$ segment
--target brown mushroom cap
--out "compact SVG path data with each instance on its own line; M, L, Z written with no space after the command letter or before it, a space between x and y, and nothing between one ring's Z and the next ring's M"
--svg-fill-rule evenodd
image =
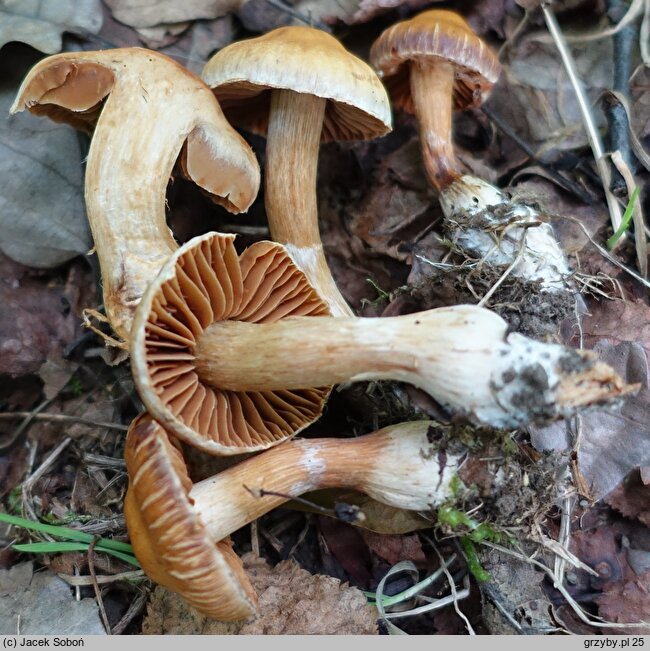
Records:
M460 110L479 105L497 80L501 71L501 66L496 56L472 30L463 17L453 11L441 10L429 10L410 19L396 24L383 32L371 47L370 60L374 68L378 70L389 90L394 106L413 112L409 83L409 61L423 62L438 58L450 61L455 67L454 102L456 108Z
M266 134L270 103L270 89L282 89L309 94L328 100L323 124L322 141L368 139L385 135L391 128L390 104L385 89L370 66L352 54L334 37L318 29L300 26L290 26L274 30L259 37L233 43L216 53L205 66L201 76L213 90L229 120L233 123L260 134Z
M294 435L319 417L329 394L329 388L265 391L233 391L203 384L194 365L194 346L201 333L212 323L228 320L267 323L291 316L327 316L330 311L280 244L258 241L238 257L233 244L234 235L210 233L188 241L168 259L157 278L151 282L137 309L131 334L132 367L135 381L143 401L152 416L174 435L209 454L226 455L266 449Z
M31 70L21 86L11 109L12 113L28 108L31 112L88 132L103 125L107 131L123 128L127 122L142 120L140 140L157 129L173 140L179 138L179 150L185 139L181 160L183 173L209 193L212 199L234 213L246 211L254 200L259 186L259 169L253 153L238 133L230 127L213 95L201 79L165 55L141 48L120 48L111 50L87 52L67 52L44 59ZM104 110L105 105L124 113L121 119L115 113Z
M233 551L229 539L214 543L199 516L194 512L192 499L189 495L192 483L181 453L162 427L145 415L137 418L132 424L127 435L125 450L125 458L130 480L124 507L130 539L136 555L144 570L151 579L179 594L204 615L222 620L235 620L245 618L254 613L257 597L240 560Z

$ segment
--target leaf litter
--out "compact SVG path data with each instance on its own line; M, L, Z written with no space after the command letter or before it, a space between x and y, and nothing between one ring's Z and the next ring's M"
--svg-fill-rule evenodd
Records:
M472 111L455 117L458 154L469 170L542 207L569 255L585 297L583 306L552 306L535 304L536 289L504 280L489 302L516 329L594 349L620 369L628 381L642 383L641 392L612 411L594 413L551 431L532 430L532 443L556 452L536 452L523 432L499 441L508 490L498 491L488 480L492 462L468 464L480 479L464 509L518 535L522 551L486 541L475 560L491 578L486 584L472 583L468 599L444 610L414 615L399 626L410 632L536 632L609 630L606 624L579 611L585 601L602 617L618 624L650 620L642 597L648 586L647 479L650 475L647 422L648 297L643 288L591 245L589 237L602 244L612 234L575 96L544 27L537 3L478 2L464 9L473 27L501 50L505 71L489 102L489 112ZM15 183L29 183L0 194L6 226L0 247L22 263L55 270L37 272L6 260L5 288L11 309L0 333L5 377L18 378L15 388L2 380L0 395L4 411L38 412L39 418L0 422L3 434L17 435L0 462L8 471L0 486L4 509L28 508L37 517L64 520L99 534L125 535L121 506L126 480L120 462L123 434L100 423L127 424L140 408L127 371L102 366L97 338L80 333L80 306L88 306L90 271L85 263L67 261L91 248L82 203L82 149L76 134L43 120L0 127L0 150L26 124L17 152L25 152L27 134L35 141L28 173L11 172ZM414 120L397 112L394 133L379 142L323 146L319 163L319 203L323 239L337 283L354 308L366 316L393 315L460 302L478 303L500 278L480 271L480 261L462 258L440 229L438 200L424 181ZM375 591L391 565L410 558L426 574L440 561L424 534L408 533L430 525L435 513L416 520L380 509L372 516L385 534L359 533L347 525L284 509L260 519L252 539L248 527L235 535L235 548L243 552L255 546L268 561L247 557L264 606L258 618L240 626L224 625L219 632L302 632L306 623L318 631L375 632L377 615L357 588L345 587L346 580ZM80 2L79 16L62 13L59 21L28 15L30 34L17 38L47 52L65 48L150 44L198 72L211 52L237 38L285 24L313 23L345 38L346 44L365 57L370 40L393 21L436 3L413 0L366 0L339 2L195 1L182 4L110 1L88 21ZM445 413L410 387L372 385L341 388L314 434L361 434L387 423ZM232 227L232 219L175 180L169 188L170 223L182 239L208 228ZM218 632L169 593L154 589L143 626L144 632ZM112 629L140 631L146 593L118 579L103 590L104 609ZM591 100L611 85L611 39L570 46ZM648 144L646 69L633 76L629 112L640 147ZM265 237L264 211L259 199L241 223L240 247ZM67 576L88 571L88 559L76 552L37 559ZM624 569L606 580L571 564L575 557L594 569L603 559ZM28 65L24 49L13 44L0 51L0 66ZM584 12L584 1L559 4L558 19L570 30L573 12ZM480 436L471 428L452 425L465 446L474 451ZM121 577L126 568L97 556L98 570ZM613 254L629 266L636 264L628 241ZM589 495L578 496L567 474L573 468ZM462 531L437 528L449 538L450 554ZM391 575L386 590L394 595L407 587ZM595 525L600 556L587 546ZM35 482L29 480L53 453L51 464ZM5 158L12 167L22 159L10 149ZM47 420L48 416L74 416L84 421ZM599 128L605 123L595 104L593 112ZM636 175L644 188L648 176L643 170ZM62 435L72 441L57 453ZM8 99L23 73L15 73ZM510 127L509 134L498 128L498 118ZM538 553L537 564L522 560ZM16 11L7 1L0 11ZM603 498L594 506L583 498ZM605 524L593 525L596 512ZM49 129L61 131L50 141Z

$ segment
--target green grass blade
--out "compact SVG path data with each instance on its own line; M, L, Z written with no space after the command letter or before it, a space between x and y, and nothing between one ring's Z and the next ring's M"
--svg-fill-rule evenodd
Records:
M90 545L76 542L39 542L37 543L18 544L11 546L14 550L27 553L59 553L75 551L87 552ZM94 551L105 553L113 556L140 569L140 564L134 556L113 549L109 549L96 545Z
M3 513L0 513L0 521L9 524L31 530L74 541L90 544L95 539L91 534L66 527L46 524ZM116 541L104 538L99 538L96 546L121 552L132 555L133 551L131 545L120 541Z
M621 223L615 233L606 241L607 249L612 250L622 236L627 230L632 219L633 215L634 206L638 198L640 188L636 187L631 196L623 216Z

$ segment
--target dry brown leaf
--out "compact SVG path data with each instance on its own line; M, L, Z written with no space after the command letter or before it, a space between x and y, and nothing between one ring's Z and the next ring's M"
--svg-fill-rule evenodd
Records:
M349 25L367 22L380 14L390 10L399 8L416 9L430 3L430 0L301 0L294 6L297 10L317 21L322 21L326 23L344 22Z
M362 592L331 577L311 574L300 568L294 560L284 561L272 568L262 559L246 554L243 558L244 564L253 585L259 595L259 606L257 615L244 622L219 622L205 618L189 607L181 598L161 587L157 587L147 607L147 614L141 631L145 634L195 634L210 635L221 634L234 635L257 634L377 634L376 610L368 604Z
M626 517L637 519L650 528L650 486L644 485L642 481L639 473L633 473L630 477L607 496L606 502Z
M52 54L60 51L62 46L62 33L70 32L82 35L86 32L95 34L100 31L102 24L101 0L58 0L54 2L44 2L40 0L0 0L0 47L6 43L13 41L26 43L46 54Z
M648 364L646 352L639 343L624 342L614 346L605 340L598 343L594 348L601 360L613 367L628 383L641 383L642 387L638 394L627 398L618 409L589 411L581 415L582 443L578 452L578 462L579 468L592 492L593 499L599 499L611 491L636 467L650 464L650 430L647 415L650 408L650 391L648 387ZM569 450L573 443L568 434L566 423L560 422L543 428L531 427L531 440L536 448L542 450Z
M426 563L426 557L422 549L421 543L417 535L386 535L378 534L367 530L359 529L361 534L368 547L376 554L391 565L394 565L401 561L408 560L418 564Z
M65 288L48 277L38 277L32 274L29 269L12 261L0 253L0 304L3 308L0 312L0 372L15 376L36 372L52 350L59 349L74 340L81 332L79 318L75 315Z
M595 599L599 607L599 615L608 621L620 623L650 622L650 569L640 576L636 576L631 572L623 579L617 582L608 582L603 589L603 593ZM650 625L645 628L632 627L619 629L619 633L631 635L650 635Z
M224 15L241 7L247 0L185 0L181 2L174 0L105 0L115 19L127 25L138 28L147 28L165 24L179 23L199 19L213 19Z

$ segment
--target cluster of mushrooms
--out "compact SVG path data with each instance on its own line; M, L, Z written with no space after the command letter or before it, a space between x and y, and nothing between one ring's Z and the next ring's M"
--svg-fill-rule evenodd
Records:
M370 50L374 70L327 33L308 27L287 27L224 47L207 64L200 79L160 53L136 48L64 53L44 59L28 73L11 111L27 110L93 133L86 170L84 199L101 269L106 319L130 353L134 380L147 411L132 422L124 448L130 483L125 503L127 525L136 556L149 578L177 592L205 615L223 620L246 618L255 612L256 596L228 535L288 499L317 488L352 487L391 507L428 512L447 502L464 455L432 453L428 421L405 422L356 439L292 439L321 416L333 384L390 378L422 388L451 413L493 428L515 428L568 416L580 408L616 399L630 390L613 371L588 352L536 341L510 331L500 316L480 307L461 305L390 318L357 318L337 288L324 256L318 228L316 177L319 142L379 138L391 129L390 93L394 106L416 114L426 175L438 193L451 237L462 248L496 266L508 266L549 292L570 291L570 268L548 225L528 206L513 204L501 190L463 172L452 145L452 111L478 105L500 75L499 61L455 12L432 10L389 28ZM229 123L266 136L265 202L272 241L258 242L238 254L231 235L210 232L179 247L166 224L164 192L175 167L231 213L246 212L257 194L261 176L254 153ZM182 452L181 441L210 455L257 454L204 481L192 483Z

